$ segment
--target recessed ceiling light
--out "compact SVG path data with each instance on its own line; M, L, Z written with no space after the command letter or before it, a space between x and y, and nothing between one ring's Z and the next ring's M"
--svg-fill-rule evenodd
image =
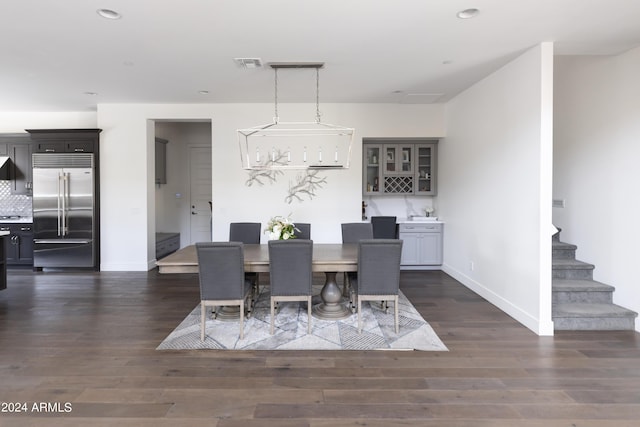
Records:
M116 20L121 18L122 16L121 14L115 11L108 9L98 9L97 12L100 16L107 19Z
M449 65L453 63L453 61L451 60L446 60L442 61L442 64L445 65Z
M208 90L199 90L198 93L202 95L206 95L210 93L209 92Z
M480 10L473 8L469 8L471 9L466 9L459 12L458 12L456 16L461 19L469 19L474 17L478 15L479 11Z
M83 95L91 96L95 96L98 94L95 92L87 91L83 93L85 94Z

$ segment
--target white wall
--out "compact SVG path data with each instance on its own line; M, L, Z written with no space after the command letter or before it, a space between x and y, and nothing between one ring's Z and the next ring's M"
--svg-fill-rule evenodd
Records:
M0 132L5 133L24 133L26 129L53 129L76 128L96 128L97 118L96 112L0 112Z
M156 120L212 120L213 236L215 240L227 240L229 223L235 221L257 221L265 224L271 216L291 214L293 221L312 223L312 238L319 242L341 242L340 222L360 221L362 196L361 181L362 137L440 137L444 135L444 107L440 105L356 104L333 104L321 105L324 122L345 125L356 128L356 134L350 169L321 172L327 181L317 192L312 202L307 199L289 204L285 202L290 182L295 182L297 172L288 171L273 184L247 186L248 172L241 169L236 129L270 122L273 115L273 104L230 104L158 105L104 104L98 106L98 126L104 130L101 135L102 255L101 270L143 271L153 267L154 251L152 242L156 219L153 210L156 195L153 186L153 126L148 125ZM282 121L308 121L314 119L315 104L280 104L279 115Z
M613 57L559 57L556 62L555 124L554 167L554 199L565 199L565 208L554 208L553 216L554 224L562 229L561 240L578 245L577 258L595 265L594 279L615 286L614 302L640 313L640 289L636 267L640 229L638 214L640 210L640 193L638 189L640 170L638 163L640 156L640 91L638 80L640 73L640 47ZM636 330L640 332L640 325L636 320Z
M552 335L551 304L551 225L552 113L553 45L545 43L532 49L467 90L448 103L446 108L447 138L439 143L438 216L445 221L444 246L444 270L482 296L540 335Z

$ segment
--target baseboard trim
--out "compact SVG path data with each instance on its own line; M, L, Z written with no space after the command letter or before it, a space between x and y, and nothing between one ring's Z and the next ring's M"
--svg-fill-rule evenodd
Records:
M103 263L100 267L100 271L118 271L122 272L135 271L149 271L156 268L155 261L155 260L146 264L141 263L131 264L113 264Z
M465 274L447 264L443 264L442 270L485 299L497 307L529 329L537 335L542 336L554 336L553 321L543 322L528 313L480 283L474 280Z

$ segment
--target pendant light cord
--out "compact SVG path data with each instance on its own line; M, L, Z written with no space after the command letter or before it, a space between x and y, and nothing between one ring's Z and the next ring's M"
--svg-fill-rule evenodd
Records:
M278 67L273 67L274 71L274 116L274 123L279 123L278 108ZM320 87L319 80L319 67L315 67L316 71L316 123L321 123L321 117L319 105L319 91Z
M319 106L319 67L316 67L316 122L318 123L322 122L321 121Z
M275 115L273 120L276 125L279 121L278 110L278 68L274 68L275 81L274 85L275 89L275 98L274 96L275 102Z

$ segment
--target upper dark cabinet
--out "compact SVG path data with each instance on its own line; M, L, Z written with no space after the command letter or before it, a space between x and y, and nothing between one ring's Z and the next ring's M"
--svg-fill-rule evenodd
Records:
M93 153L95 149L94 146L94 141L90 140L85 141L79 140L81 141L40 141L35 143L33 147L33 152L40 153L53 153L78 152Z
M168 140L155 137L155 184L167 184L167 176L166 171L167 163L167 148Z
M98 150L98 139L99 129L38 129L36 130L27 130L30 134L33 142L32 149L33 153L72 153L76 152L85 153L96 153Z
M27 134L0 134L0 155L9 157L11 161L6 161L0 170L0 179L11 181L10 185L11 194L18 195L31 195L32 187L31 145L31 140Z

